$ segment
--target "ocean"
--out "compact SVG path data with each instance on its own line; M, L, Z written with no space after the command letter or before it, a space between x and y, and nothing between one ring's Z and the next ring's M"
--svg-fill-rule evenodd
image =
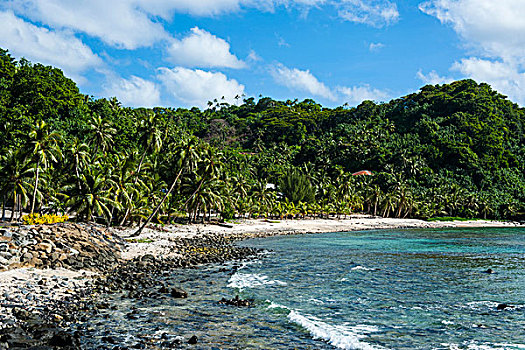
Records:
M241 245L269 250L253 261L172 271L167 280L170 284L183 287L189 294L187 299L166 298L134 300L119 299L118 295L106 296L115 309L110 314L91 320L92 336L84 341L86 347L99 346L101 337L111 336L120 344L131 346L138 339L146 339L157 349L180 341L179 348L218 349L374 349L525 349L525 228L481 229L404 230L384 230L284 236L242 241ZM242 299L253 299L252 307L237 307L220 304L222 298L230 299L237 295ZM197 336L198 345L188 345L186 341L192 336ZM130 311L136 316L130 319Z

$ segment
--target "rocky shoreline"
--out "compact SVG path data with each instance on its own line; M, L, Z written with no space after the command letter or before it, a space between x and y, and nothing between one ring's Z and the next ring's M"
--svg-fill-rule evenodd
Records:
M165 281L171 270L179 268L194 268L200 265L247 259L259 253L255 249L239 247L234 244L235 239L210 234L195 238L171 238L170 243L172 253L168 257L145 254L127 260L121 258L120 251L125 249L127 243L117 235L99 226L83 224L59 224L34 227L18 227L3 230L1 236L9 256L9 265L2 265L2 270L13 269L2 273L0 296L0 349L28 348L33 349L76 349L81 347L83 337L89 336L89 318L110 307L98 296L119 293L120 297L134 300L163 297L184 298L186 292L178 285L171 285ZM168 345L164 339L151 342L137 342L135 348L165 348L179 344L183 341L179 339ZM115 348L114 339L109 337L104 340L108 348ZM185 341L190 344L198 342L195 337Z
M35 226L17 226L0 229L0 309L0 349L63 349L93 348L93 342L86 346L84 340L92 338L94 330L89 321L92 317L111 317L112 306L101 298L115 294L131 303L166 298L186 298L187 294L181 281L175 283L168 278L173 269L194 268L207 264L221 264L249 259L261 252L251 248L239 247L234 243L238 240L288 234L347 231L367 229L465 227L466 223L430 223L417 220L399 220L359 217L352 220L308 220L289 222L256 221L235 225L198 225L166 227L150 227L139 237L124 239L132 231L109 229L99 225L69 223ZM193 336L168 338L160 334L137 340L130 348L160 349L196 345L199 340ZM118 349L129 348L119 345L118 339L109 335L98 337L97 348ZM250 306L250 301L240 299L236 296L231 299L217 299L217 303L232 307ZM507 227L516 225L511 223L493 222L474 222L472 227L487 226ZM133 308L124 316L130 320L138 317ZM235 272L236 265L232 265L231 273Z

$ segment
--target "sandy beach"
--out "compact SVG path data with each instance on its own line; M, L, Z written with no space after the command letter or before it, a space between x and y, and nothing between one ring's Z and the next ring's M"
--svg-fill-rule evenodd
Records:
M218 234L226 237L245 238L253 238L280 235L288 235L310 233L320 233L385 229L418 229L494 227L512 227L519 226L519 223L513 222L483 220L463 221L452 221L432 222L416 219L405 219L374 217L366 215L355 215L346 219L315 219L293 220L270 220L260 219L238 220L233 223L225 225L205 224L179 225L169 225L157 228L150 226L143 231L140 236L132 238L141 243L129 243L122 255L127 260L145 254L161 254L170 255L172 251L172 245L171 238L193 238L210 234ZM114 232L123 237L128 237L137 230L130 228L122 230L115 229Z

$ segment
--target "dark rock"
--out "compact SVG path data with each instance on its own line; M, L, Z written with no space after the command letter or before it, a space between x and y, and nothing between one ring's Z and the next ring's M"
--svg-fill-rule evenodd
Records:
M197 344L198 340L198 338L194 335L191 337L190 337L187 343L191 345L193 345Z
M176 287L171 289L170 295L175 298L187 298L188 294L187 292L182 289Z
M76 339L70 334L66 332L62 331L61 332L55 333L49 341L48 343L50 346L59 347L74 346L76 342Z
M105 336L101 338L102 341L108 343L112 344L116 344L117 342L117 341L114 337L110 336Z
M496 308L498 310L505 310L505 309L510 307L511 306L505 303L500 303L502 304L498 304Z
M254 300L252 299L240 299L238 295L237 295L232 299L228 299L222 298L219 302L219 304L241 307L248 307L253 305Z
M26 310L21 308L16 307L14 308L13 308L12 312L15 317L20 320L25 321L31 318L31 314L30 312Z

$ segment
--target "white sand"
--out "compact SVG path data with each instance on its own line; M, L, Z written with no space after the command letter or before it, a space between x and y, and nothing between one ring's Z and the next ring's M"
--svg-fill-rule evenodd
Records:
M164 226L157 229L147 228L137 237L133 239L154 241L149 243L130 243L123 253L123 258L128 259L145 254L149 254L165 256L170 255L170 246L174 244L169 238L191 238L206 234L221 234L225 236L232 236L244 235L248 237L308 233L320 233L364 230L406 228L457 228L480 227L510 227L519 226L519 224L510 222L478 220L474 221L431 222L415 219L400 219L373 217L365 215L355 215L350 218L344 219L269 220L259 219L240 220L236 223L231 224L232 228L211 224L173 225ZM129 228L124 230L116 230L117 233L124 237L129 236L135 232L137 228Z

